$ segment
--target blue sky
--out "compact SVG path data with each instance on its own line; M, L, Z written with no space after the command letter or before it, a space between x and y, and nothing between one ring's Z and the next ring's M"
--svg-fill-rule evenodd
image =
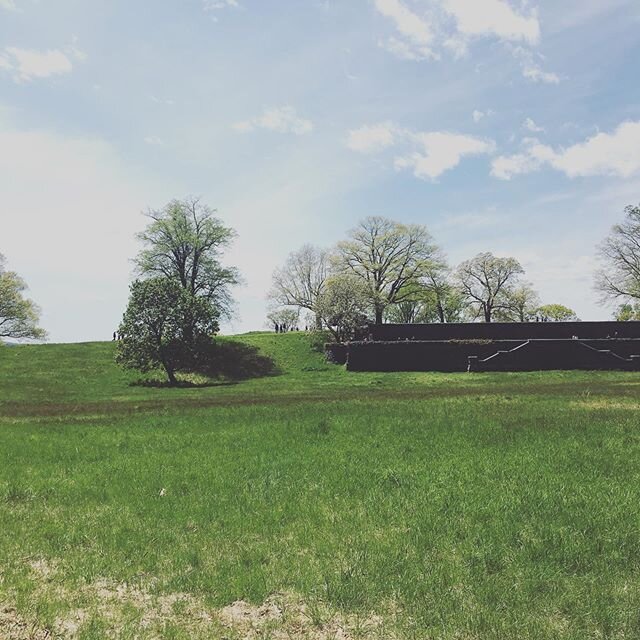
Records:
M42 322L54 342L109 338L126 306L136 234L144 225L143 210L186 195L200 195L240 235L225 259L240 268L247 283L237 290L238 318L223 329L228 332L262 328L272 270L305 241L330 247L366 214L426 224L453 264L484 250L519 259L544 301L568 304L584 319L608 318L612 310L599 306L591 285L598 243L622 216L624 205L640 203L640 6L636 0L575 0L528 2L500 0L137 0L0 0L0 251L29 284L30 294L43 308Z

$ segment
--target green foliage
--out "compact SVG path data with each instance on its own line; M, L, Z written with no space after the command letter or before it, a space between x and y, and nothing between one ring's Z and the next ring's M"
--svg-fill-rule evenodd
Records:
M483 318L484 322L492 322L496 311L504 311L510 308L510 296L520 276L524 271L519 262L513 258L499 258L488 252L477 254L473 259L462 262L456 270L456 278L458 287L470 306L476 309L477 315Z
M23 293L27 288L26 282L14 272L5 270L5 258L0 253L0 338L27 339L42 339L46 338L46 332L38 326L40 310L33 301L24 297Z
M525 283L508 291L504 297L504 306L495 310L494 317L496 321L511 322L528 322L534 320L539 308L540 300L537 293L530 284Z
M640 303L626 303L619 306L615 312L614 316L617 321L627 321L640 320Z
M370 306L374 309L376 323L382 323L385 309L390 305L398 303L412 294L408 286L421 280L440 258L439 251L426 228L422 225L405 225L382 217L375 216L365 218L349 234L349 239L338 243L335 258L335 266L340 273L351 275L359 280L367 294Z
M231 297L230 288L241 280L236 268L223 267L220 261L223 250L228 247L236 233L216 218L212 209L193 198L182 200L172 200L161 210L147 212L151 221L145 230L138 235L144 247L135 260L139 275L146 277L165 277L174 279L193 296L206 298L222 318L231 315L233 302Z
M342 342L350 339L356 330L366 324L368 320L367 313L370 308L370 300L367 288L360 279L352 275L337 275L328 279L317 301L317 312L337 342Z
M170 383L176 384L175 372L196 370L203 354L208 355L208 346L218 329L217 317L209 301L192 295L171 278L154 278L144 281L136 281L131 285L129 302L118 331L122 338L118 343L116 361L124 367L147 372L162 366Z
M540 317L543 321L576 321L579 319L573 310L561 304L548 304L540 306L536 309L535 314Z

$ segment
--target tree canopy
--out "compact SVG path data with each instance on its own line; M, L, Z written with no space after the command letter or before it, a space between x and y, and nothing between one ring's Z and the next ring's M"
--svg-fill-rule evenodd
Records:
M356 329L366 324L369 319L367 315L370 308L368 292L362 281L358 278L349 274L340 274L329 278L318 300L318 311L325 325L338 343L352 338Z
M42 339L46 338L46 332L38 326L40 311L36 304L31 300L24 297L24 293L27 289L26 283L17 273L7 270L5 257L0 253L0 338L27 339Z
M515 259L510 257L504 258L497 257L488 252L478 254L473 258L460 264L456 272L457 283L468 302L486 322L491 322L495 311L509 309L509 297L519 277L524 271L519 262Z
M540 306L536 309L536 314L544 321L560 322L575 321L579 319L573 310L561 304L553 303Z
M438 250L425 226L413 224L406 225L381 217L374 216L366 218L349 232L349 239L338 243L335 258L335 266L339 272L353 275L364 283L377 325L382 323L385 309L390 305L399 303L411 296L412 292L408 286L412 282L418 282L437 258Z
M135 259L138 274L143 277L166 277L174 280L193 296L205 298L211 303L220 317L228 317L232 314L233 302L230 291L231 286L239 283L240 277L236 268L222 266L220 261L223 253L235 237L235 231L227 227L214 215L215 211L195 198L188 198L183 200L173 200L160 210L151 210L146 213L151 221L145 230L138 234L138 238L143 244L143 248Z
M118 330L122 338L118 343L116 361L124 367L147 372L162 366L171 385L176 383L175 372L193 370L200 355L201 348L211 343L211 338L218 330L218 318L209 301L195 296L177 283L174 278L158 277L142 281L138 280L131 284L129 302Z

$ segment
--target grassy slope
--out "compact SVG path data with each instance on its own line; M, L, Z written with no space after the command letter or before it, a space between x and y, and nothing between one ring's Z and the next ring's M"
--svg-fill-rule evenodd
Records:
M52 630L69 611L96 607L86 587L100 580L143 585L157 594L181 592L200 598L209 607L221 607L241 597L258 604L273 592L290 591L337 611L381 614L401 638L555 638L638 637L640 626L640 432L637 376L627 373L580 373L463 375L427 374L348 374L309 349L306 335L250 334L241 338L275 358L283 375L235 384L183 390L128 385L135 378L112 366L112 343L0 348L0 599L14 604L24 617ZM115 622L101 610L87 615L79 633L98 639L115 625L124 637L153 632L141 625L140 612L128 605ZM189 637L196 634L178 621L165 637ZM45 578L32 567L45 562L54 569Z

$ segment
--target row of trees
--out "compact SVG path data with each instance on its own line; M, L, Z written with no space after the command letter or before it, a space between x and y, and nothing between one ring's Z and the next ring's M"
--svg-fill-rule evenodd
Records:
M285 264L274 272L272 289L269 295L273 308L270 318L277 318L303 310L309 313L316 328L328 328L340 341L366 321L410 323L421 322L455 322L480 319L486 322L495 321L564 320L577 319L573 311L559 304L541 305L539 297L530 284L521 280L524 270L516 259L497 257L490 253L481 253L453 269L448 265L444 255L423 225L406 225L381 217L367 217L349 232L348 238L329 250L307 245L289 255Z

